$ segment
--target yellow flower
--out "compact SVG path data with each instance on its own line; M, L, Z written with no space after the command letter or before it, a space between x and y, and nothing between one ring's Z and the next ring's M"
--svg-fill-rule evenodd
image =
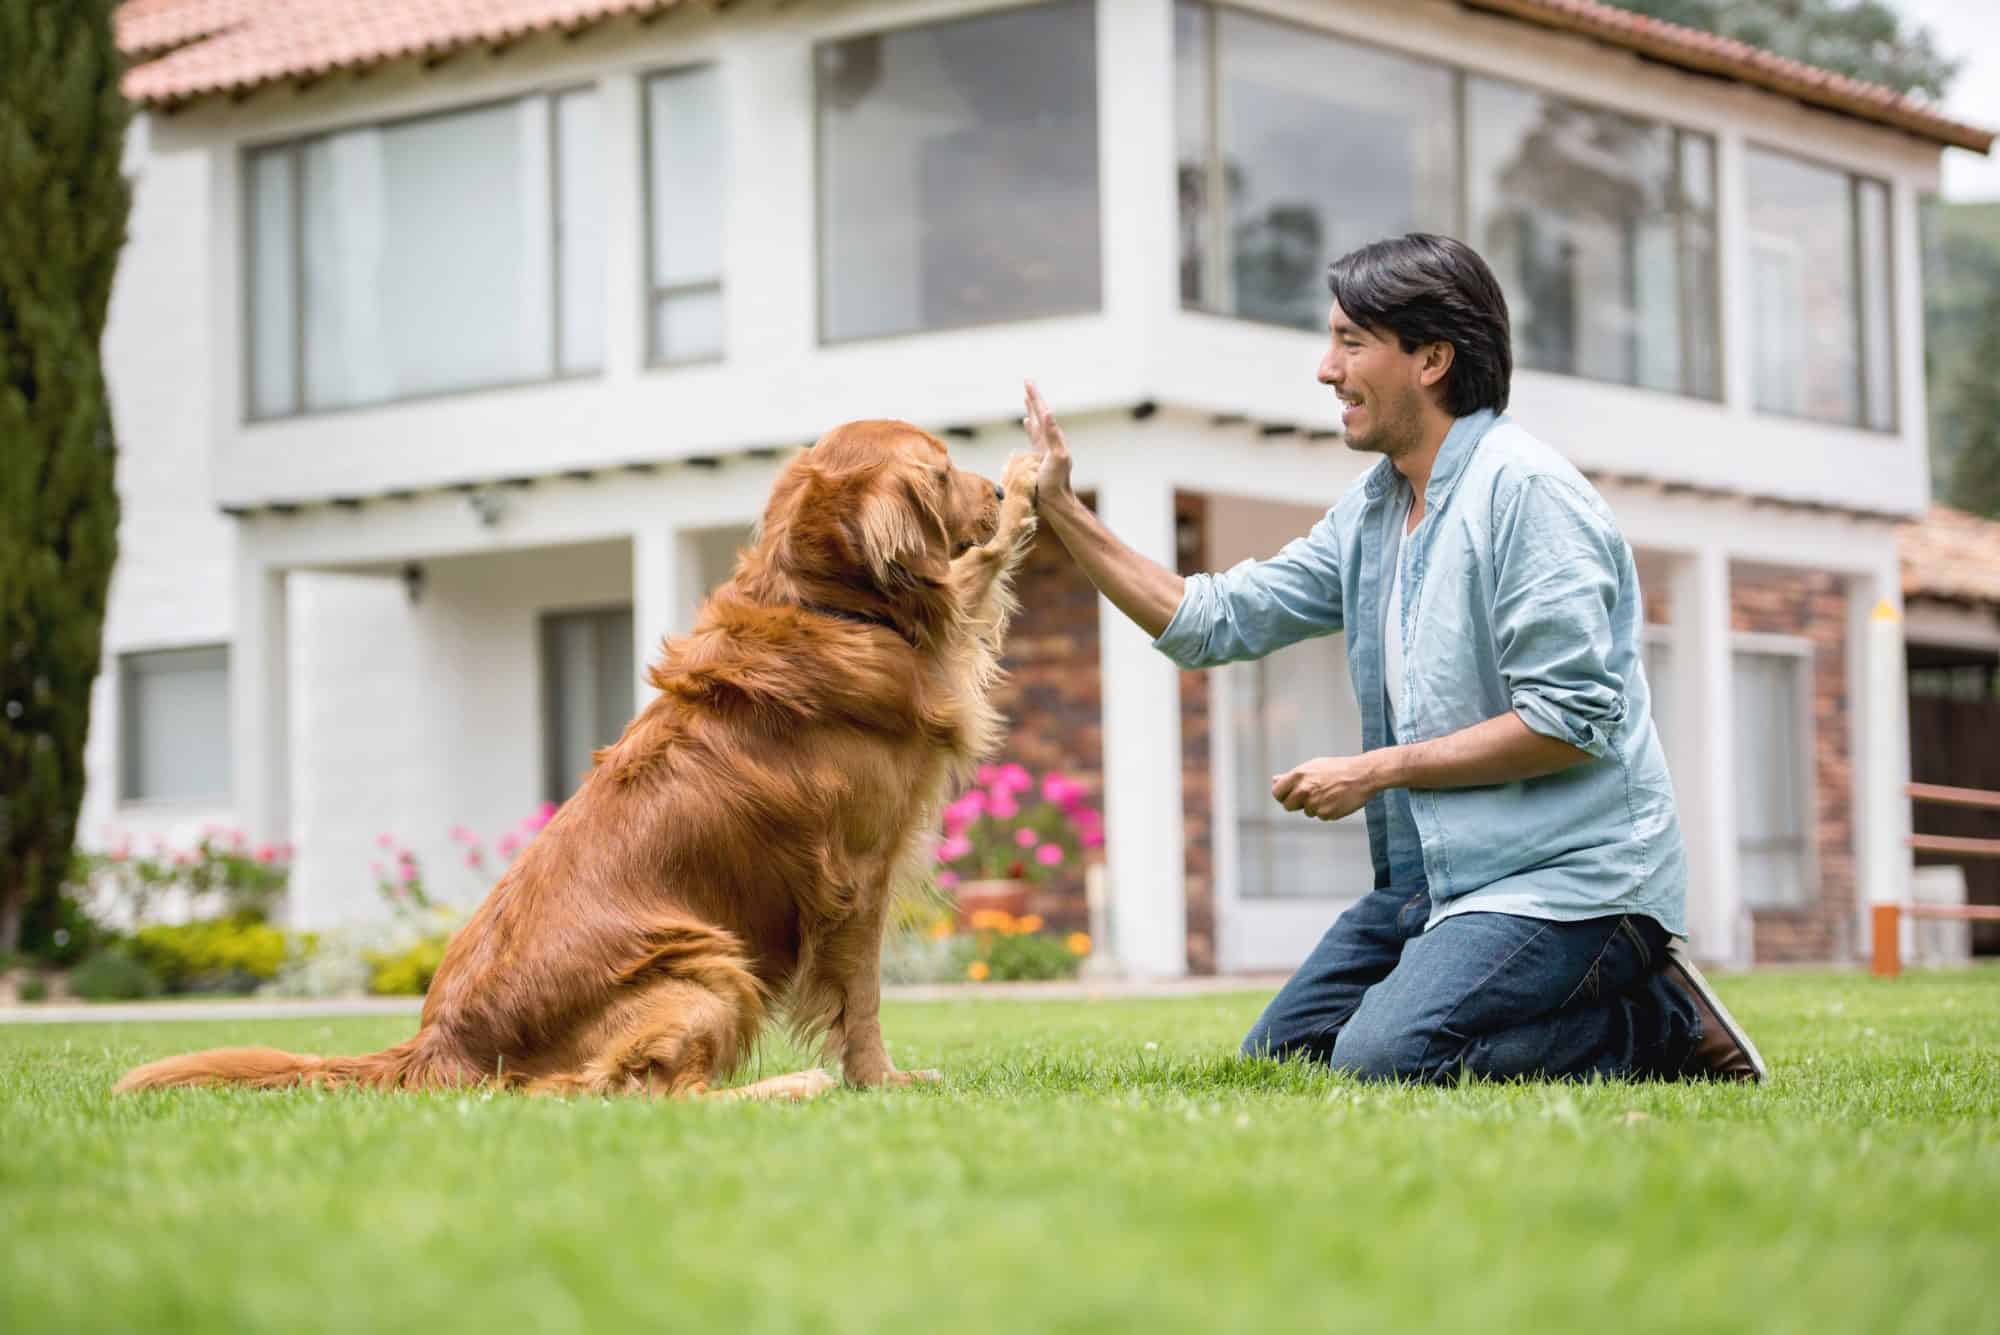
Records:
M975 960L969 964L966 971L968 979L975 982L986 980L990 974L990 968L985 961Z
M1040 915L1028 914L1016 920L1014 924L1014 932L1021 934L1031 934L1038 931L1045 925L1044 920Z
M1012 916L1002 910L992 909L981 909L972 913L969 920L973 930L1008 932L1013 922Z
M1092 942L1090 936L1083 932L1073 932L1066 937L1066 945L1070 953L1077 956L1084 956L1089 954L1092 948Z
M952 924L947 920L939 920L931 925L927 932L931 940L943 940L951 934Z

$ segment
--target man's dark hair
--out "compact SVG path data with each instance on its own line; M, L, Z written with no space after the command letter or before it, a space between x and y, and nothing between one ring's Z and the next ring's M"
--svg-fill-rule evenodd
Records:
M1444 385L1444 408L1456 418L1486 407L1502 412L1508 403L1513 362L1509 317L1505 298L1490 268L1474 250L1453 238L1414 233L1368 244L1332 262L1327 277L1334 300L1348 317L1371 331L1394 333L1407 353L1429 342L1447 342L1454 347L1454 358Z

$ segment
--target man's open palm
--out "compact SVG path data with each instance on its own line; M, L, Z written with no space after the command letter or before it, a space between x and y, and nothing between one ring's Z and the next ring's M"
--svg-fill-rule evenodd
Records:
M1026 415L1023 420L1033 450L1039 460L1037 480L1037 505L1066 497L1071 489L1071 455L1063 433L1032 381L1024 382Z

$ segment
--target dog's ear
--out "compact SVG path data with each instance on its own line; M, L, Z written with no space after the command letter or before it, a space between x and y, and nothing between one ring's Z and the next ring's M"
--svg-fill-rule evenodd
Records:
M927 494L923 483L905 469L892 469L875 478L851 522L856 544L874 582L886 593L899 593L916 586L940 586L949 578L949 537L936 498Z

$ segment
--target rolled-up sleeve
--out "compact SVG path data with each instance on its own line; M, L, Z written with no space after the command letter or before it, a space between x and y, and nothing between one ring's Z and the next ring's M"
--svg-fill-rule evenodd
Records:
M1619 593L1621 540L1608 519L1562 479L1538 474L1526 479L1501 510L1494 537L1496 582L1494 617L1499 666L1514 711L1530 729L1600 759L1607 753L1626 715L1623 683L1608 669L1613 647L1613 615Z
M1183 668L1200 668L1259 657L1296 642L1342 630L1339 548L1332 511L1308 534L1289 543L1275 556L1265 561L1245 561L1222 573L1188 576L1181 605L1153 646Z

